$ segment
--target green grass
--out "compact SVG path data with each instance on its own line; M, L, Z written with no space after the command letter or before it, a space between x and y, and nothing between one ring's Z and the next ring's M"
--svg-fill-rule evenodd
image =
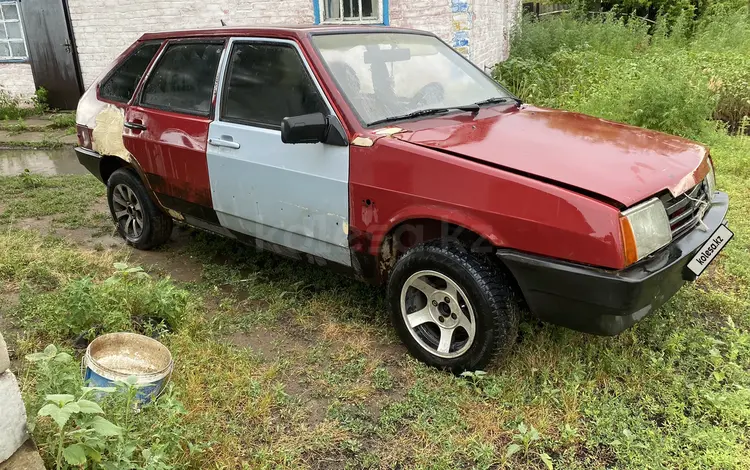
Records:
M48 94L47 90L43 88L36 89L35 95L30 102L24 103L15 96L9 94L3 90L0 90L0 120L16 120L25 118L30 116L43 114L48 110L47 99Z
M201 266L201 278L180 287L157 276L130 285L106 285L117 261L127 261L127 252L88 251L68 241L11 226L0 228L0 277L5 295L21 295L16 307L3 307L3 313L25 328L16 347L20 354L42 349L48 343L68 344L91 325L77 322L94 312L99 333L109 329L138 329L139 302L158 298L178 319L173 332L163 338L177 359L172 397L186 412L180 419L182 452L168 452L169 463L179 468L233 467L262 468L318 467L323 463L354 468L462 468L471 467L544 468L543 453L559 468L747 468L750 415L750 256L749 183L745 173L750 138L717 137L712 146L721 188L730 192L732 207L729 217L736 236L712 270L683 290L663 308L617 338L599 338L528 320L523 323L521 339L510 357L476 380L460 379L425 367L406 355L389 329L380 291L302 263L287 261L211 235L196 233L182 248L157 252L178 263ZM0 180L4 201L14 207L13 201L54 190L56 198L77 200L86 180L72 176L40 179L41 184L21 189L17 177ZM73 206L78 214L102 195L100 191L87 201L45 207L44 214L62 217ZM135 421L135 427L157 438L170 430L154 427L151 414ZM36 433L39 442L46 443L43 422ZM35 216L15 208L15 217ZM33 382L30 378L26 394L32 400ZM506 458L516 444L521 449Z
M55 114L49 117L52 123L51 127L55 129L71 129L75 130L76 122L74 113L63 113L59 114Z
M718 6L696 23L683 19L670 27L666 18L660 18L655 28L643 21L606 15L583 21L569 15L561 15L541 21L525 19L512 41L510 58L495 68L494 75L523 99L538 105L564 108L680 135L699 140L705 140L715 133L715 125L707 119L720 119L735 134L743 125L743 118L750 115L750 56L744 53L750 46L750 16L747 5L740 9L726 10Z
M657 100L663 115L675 103L694 103L692 94L671 88L668 79L681 83L681 77L657 70L687 49L698 55L700 38L713 33L712 55L727 47L729 34L709 24L685 43L666 37L659 53L642 43L645 33L627 25L570 23L568 19L528 28L523 58L531 64L517 75L543 102L636 122L647 112L645 124L700 139L711 147L720 188L730 194L729 222L736 236L712 267L662 308L616 338L595 337L525 319L514 351L484 374L461 379L426 367L408 356L387 322L382 291L307 264L286 260L209 234L180 231L180 241L150 254L106 247L93 249L45 232L46 223L99 232L104 219L103 188L93 177L0 177L0 296L0 316L17 328L9 338L19 358L52 342L70 349L78 336L95 331L159 329L142 319L144 312L158 311L171 330L161 336L177 360L172 387L163 404L133 416L132 432L138 448L161 453L167 468L546 468L546 458L558 469L711 468L750 468L750 137L730 135L707 120L715 109L700 109L701 119L660 118L659 108L642 108L640 99ZM50 384L22 361L17 366L29 412L33 418ZM49 422L42 417L33 433L48 464L53 462ZM143 266L152 276L124 279L119 262ZM536 67L545 62L561 68L541 74ZM666 87L664 96L638 93ZM734 30L736 44L745 44L743 35ZM19 229L28 219L38 222L29 229ZM135 466L146 466L140 454L135 454ZM620 73L630 60L633 73ZM640 69L652 57L657 65Z
M74 228L102 222L99 214L90 214L89 209L93 201L105 195L106 189L100 182L90 175L44 177L27 172L21 175L0 177L0 205L3 209L0 215L0 223L12 224L14 220L52 216L54 221L67 228Z

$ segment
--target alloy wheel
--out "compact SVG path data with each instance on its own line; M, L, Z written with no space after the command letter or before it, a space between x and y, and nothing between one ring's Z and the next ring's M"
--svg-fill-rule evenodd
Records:
M125 234L128 239L136 239L140 237L143 231L144 221L144 214L142 206L135 193L131 188L124 184L118 184L114 189L112 196L114 214L118 223L122 223L122 227Z
M402 286L400 304L403 319L411 335L421 346L432 354L444 358L455 358L465 353L473 343L476 331L476 321L473 308L461 287L446 275L433 270L422 270L411 275Z

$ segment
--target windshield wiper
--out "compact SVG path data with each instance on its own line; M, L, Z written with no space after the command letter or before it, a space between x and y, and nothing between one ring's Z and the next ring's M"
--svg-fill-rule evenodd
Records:
M368 126L371 126L388 122L404 120L410 119L418 117L445 113L456 110L475 112L479 110L479 104L469 104L471 105L436 108L431 108L420 110L405 114L381 119L368 123Z
M474 103L476 106L480 106L490 104L495 104L511 102L511 101L516 102L519 106L524 103L520 99L513 97L494 97Z

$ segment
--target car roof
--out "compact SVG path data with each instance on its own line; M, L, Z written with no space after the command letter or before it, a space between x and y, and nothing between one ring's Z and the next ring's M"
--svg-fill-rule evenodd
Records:
M260 36L283 37L297 37L314 34L379 33L404 33L411 34L432 35L432 33L413 29L373 25L291 25L289 26L265 26L243 27L228 27L148 33L143 34L139 39L140 41L164 39L192 38L201 37L255 37Z

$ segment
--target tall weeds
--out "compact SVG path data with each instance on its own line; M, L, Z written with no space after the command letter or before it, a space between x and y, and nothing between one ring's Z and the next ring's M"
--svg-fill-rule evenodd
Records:
M513 37L510 58L494 69L495 77L525 100L539 105L570 109L696 139L703 138L719 124L734 133L739 130L744 117L750 116L750 40L750 19L747 6L736 6L730 2L711 5L697 22L692 19L692 10L684 10L681 15L661 16L654 26L637 17L618 17L613 13L582 19L571 14L535 21L525 17Z

